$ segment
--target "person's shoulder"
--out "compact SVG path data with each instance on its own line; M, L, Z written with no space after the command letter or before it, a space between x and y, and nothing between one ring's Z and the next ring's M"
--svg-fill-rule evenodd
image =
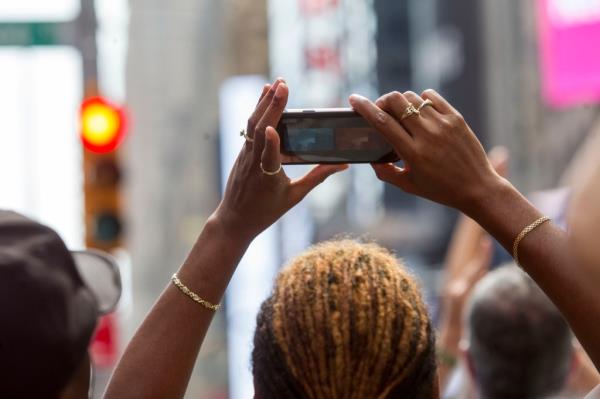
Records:
M586 399L600 399L600 385L597 387L588 394L585 398Z

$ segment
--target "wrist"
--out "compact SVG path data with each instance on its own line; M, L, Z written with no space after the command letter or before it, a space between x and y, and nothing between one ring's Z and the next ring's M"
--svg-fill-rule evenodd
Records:
M209 229L213 234L220 235L227 237L228 240L233 240L243 244L249 245L252 241L259 233L254 230L248 223L238 216L222 210L221 205L209 216L204 229Z
M507 199L517 193L518 193L509 181L495 173L494 177L489 179L486 183L478 185L474 191L469 195L460 211L472 219L478 221L488 213L493 211L502 203L506 203Z
M482 186L477 195L473 196L467 206L461 211L474 220L500 243L507 251L512 252L514 241L523 228L543 215L507 180L498 176L496 179Z
M217 215L213 214L207 220L189 254L177 273L178 278L182 285L186 286L189 291L196 293L205 301L211 304L218 304L240 260L250 244L251 239L243 239L230 230L226 224ZM179 285L175 284L185 294L189 296Z
M459 324L462 320L462 316L465 305L464 301L454 298L446 297L442 299L441 305L441 310L443 313L442 324L451 324L449 325Z
M459 352L459 344L462 337L462 322L451 322L448 320L442 320L439 326L439 331L437 339L437 345L438 349L443 350L447 353L453 356L457 356Z

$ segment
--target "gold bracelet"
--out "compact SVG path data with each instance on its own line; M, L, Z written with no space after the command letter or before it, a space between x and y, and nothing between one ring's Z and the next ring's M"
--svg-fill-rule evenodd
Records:
M194 301L198 303L208 309L215 311L219 310L221 306L220 304L213 304L201 298L181 282L176 273L172 276L171 280L175 286Z
M513 257L516 264L520 267L518 256L518 247L520 243L525 237L528 234L544 223L550 221L550 218L546 216L541 217L523 229L519 234L514 241L513 246Z

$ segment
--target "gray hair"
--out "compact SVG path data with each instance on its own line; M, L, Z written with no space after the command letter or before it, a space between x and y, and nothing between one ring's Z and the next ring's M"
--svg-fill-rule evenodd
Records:
M572 354L572 334L562 315L531 278L514 265L506 265L491 272L477 284L467 306L466 319L469 342L469 352L480 393L484 399L534 399L546 397L561 390L568 376Z

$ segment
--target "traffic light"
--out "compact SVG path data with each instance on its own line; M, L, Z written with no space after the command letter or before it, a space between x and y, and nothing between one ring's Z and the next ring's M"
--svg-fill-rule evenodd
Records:
M92 97L83 102L81 108L81 137L86 149L98 153L106 153L115 150L122 140L126 127L126 119L123 109L112 104L100 97Z
M125 136L127 127L125 110L100 97L93 97L84 100L81 105L80 114L80 135L84 149L84 182L85 204L86 244L87 248L96 248L111 252L122 245L123 224L122 219L122 197L121 193L122 175L119 159L119 146Z

